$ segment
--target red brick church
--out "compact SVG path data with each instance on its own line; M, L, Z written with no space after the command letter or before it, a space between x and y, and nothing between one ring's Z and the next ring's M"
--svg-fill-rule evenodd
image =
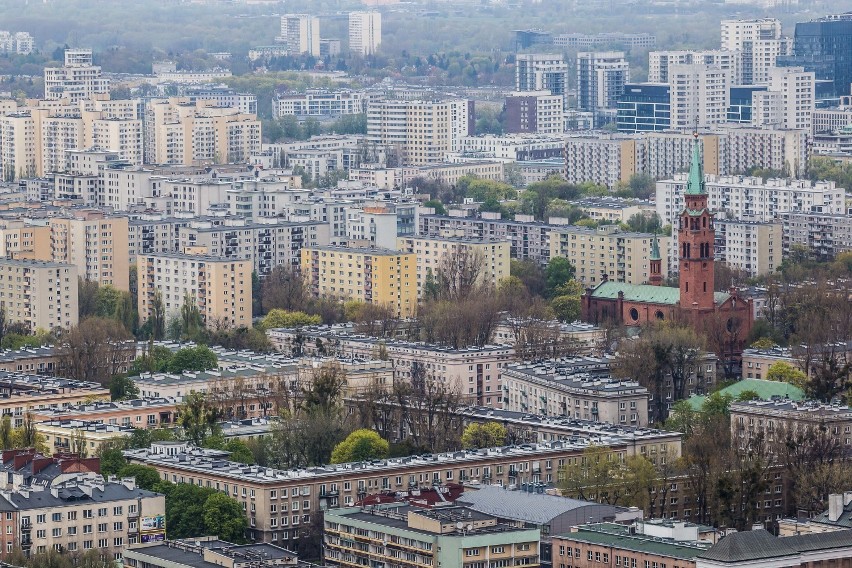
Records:
M676 320L690 322L699 333L707 333L711 325L718 329L720 322L730 336L733 352L741 353L743 342L750 332L753 322L753 308L751 299L742 298L733 286L728 292L714 292L714 218L709 210L699 144L696 139L685 195L685 207L680 216L678 231L680 288L662 286L661 259L657 237L653 239L649 259L649 284L635 285L620 282L604 281L594 288L588 288L582 299L582 318L587 322L602 323L608 320L628 326L637 326L653 321Z

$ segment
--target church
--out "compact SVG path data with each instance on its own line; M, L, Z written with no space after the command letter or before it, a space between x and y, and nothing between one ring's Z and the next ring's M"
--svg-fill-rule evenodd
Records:
M685 195L685 207L679 216L678 240L679 288L663 286L662 264L657 237L653 239L649 256L649 282L643 286L605 280L593 288L587 288L582 298L582 316L584 321L598 324L609 321L628 326L639 326L650 322L672 320L690 323L698 333L708 333L711 326L718 328L721 320L724 331L730 336L731 350L738 355L753 323L753 300L741 297L734 286L727 292L714 292L714 218L709 209L699 143L696 138Z

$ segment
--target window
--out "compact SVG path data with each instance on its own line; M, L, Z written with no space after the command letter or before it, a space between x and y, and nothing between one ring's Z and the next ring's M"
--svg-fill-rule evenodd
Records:
M60 528L53 528L52 531L52 537L60 537L62 533L62 529Z
M36 536L38 539L42 539L46 538L46 530L42 529L38 530L37 529L37 534Z
M62 518L62 512L52 513L52 521L55 522L61 522Z
M116 515L122 515L123 513L123 507L121 506L117 506L113 508L113 514Z
M106 508L101 508L99 509L98 510L98 517L103 517L108 515L108 509Z
M114 526L113 530L116 531L122 531L123 529L123 522L114 522Z
M92 525L90 524L83 526L83 534L91 534L92 532Z
M46 522L46 515L44 514L38 514L36 518L36 522L42 524Z
M99 523L97 529L98 533L107 532L108 530L108 524L106 523Z
M480 549L478 548L474 548L470 549L466 549L465 552L465 556L479 556L480 554Z

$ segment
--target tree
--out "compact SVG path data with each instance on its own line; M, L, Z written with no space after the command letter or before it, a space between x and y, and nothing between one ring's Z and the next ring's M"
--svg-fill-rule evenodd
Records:
M282 310L290 312L304 310L309 302L309 296L307 288L301 275L293 266L281 265L273 268L271 272L264 277L261 286L262 307L265 313L274 310Z
M245 532L247 528L247 520L242 508L236 500L220 492L217 492L207 498L202 509L204 525L207 533L216 535L222 540L238 544L245 542Z
M167 372L170 364L174 356L174 352L167 347L160 345L149 345L146 351L134 360L128 371L128 376L136 376L142 373L160 373Z
M127 461L124 457L121 448L115 447L108 447L102 446L99 451L100 463L100 471L105 476L114 475L118 475L121 470L127 465Z
M203 345L192 347L182 348L175 352L168 364L167 371L173 374L179 374L185 371L203 371L216 368L218 364L218 359L215 353L209 348Z
M318 325L322 323L322 318L317 315L309 315L300 311L292 312L280 309L272 309L264 318L261 324L262 329L285 328L293 328L314 325Z
M490 448L504 445L506 440L507 434L506 430L501 424L491 421L484 423L472 423L467 426L464 431L461 438L462 446L466 449Z
M510 275L519 279L524 285L531 296L544 296L546 291L546 279L544 271L539 263L532 260L520 260L512 259L510 263Z
M134 381L127 376L123 375L116 375L110 380L109 385L111 400L116 401L139 398L139 390Z
M346 381L345 375L342 368L337 363L327 363L315 371L309 384L303 388L303 409L309 413L317 412L326 414L339 406Z
M199 447L203 446L207 436L218 434L219 430L218 422L220 415L219 410L207 400L204 394L193 392L185 397L183 402L178 408L178 416L177 423L183 430L185 437Z
M572 279L560 286L555 290L556 296L552 299L551 304L554 314L561 322L572 322L580 319L581 315L581 298L583 291L582 287L577 281Z
M331 455L331 463L343 463L387 458L389 447L388 442L380 437L376 432L366 429L359 429L348 435L345 440L336 445Z
M114 320L100 317L90 317L68 331L63 336L63 342L58 351L59 366L67 378L76 380L97 382L106 386L113 377L120 373L135 350L135 345L131 342L132 337L122 324Z
M558 295L558 291L567 283L574 278L575 270L568 259L563 257L557 257L550 260L545 271L546 286L545 291L545 297L552 298Z
M808 379L806 374L789 363L783 361L779 361L770 365L767 371L766 379L772 381L784 382L803 389L807 388L807 383Z
M156 485L160 482L160 476L158 471L154 467L137 464L127 464L119 470L117 474L119 478L134 478L138 487L147 490L153 490Z
M574 460L562 467L559 472L559 485L565 495L589 501L594 501L611 505L617 505L624 495L623 466L616 453L604 447L592 445L586 448L579 460Z

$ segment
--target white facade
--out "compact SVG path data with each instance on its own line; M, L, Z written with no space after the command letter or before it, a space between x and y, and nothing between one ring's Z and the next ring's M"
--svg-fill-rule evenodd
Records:
M630 81L629 65L623 52L579 52L577 56L577 88L578 106L581 110L592 111L599 109L612 109L616 107L618 97L622 95L624 90L624 84Z
M11 33L7 31L0 31L0 51L8 53L15 53L25 55L31 53L34 49L34 39L28 32L21 32Z
M713 66L698 64L691 65L674 65L669 68L669 77L671 108L670 123L672 129L690 129L706 127L726 122L729 100L730 72Z
M320 38L319 18L304 14L289 14L281 16L280 36L275 41L286 44L288 52L292 55L308 54L317 58L320 54L319 46Z
M777 56L790 54L792 43L790 39L782 37L781 21L774 18L748 20L722 20L721 25L721 49L731 51L737 51L741 53L741 73L739 77L741 84L748 85L769 83L769 71L776 66Z
M767 91L757 91L752 94L752 124L756 126L766 126L789 129L804 129L811 132L812 126L812 121L815 105L815 74L811 72L805 72L802 67L772 68L769 73L769 86Z
M273 100L273 116L278 119L288 115L293 115L303 117L313 116L318 117L334 117L344 115L365 113L367 97L364 92L360 91L343 90L339 91L311 90L301 94L281 94Z
M348 19L349 25L349 47L352 52L363 56L372 55L376 53L382 41L382 17L380 12L374 11L362 12L351 12Z
M67 98L73 103L100 94L109 94L109 80L101 77L101 67L92 65L92 51L88 49L66 49L65 54L65 63L63 67L54 68L49 66L44 69L45 99L52 100Z
M649 53L648 83L669 83L669 69L674 65L691 65L695 64L706 65L728 71L732 84L740 84L741 53L736 51L718 50L703 50L699 51L687 50L679 50L675 51L653 51Z
M774 272L781 263L783 247L782 234L782 225L780 221L760 222L749 220L728 220L716 218L714 223L716 231L715 246L715 260L724 262L730 267L746 272L751 278Z

